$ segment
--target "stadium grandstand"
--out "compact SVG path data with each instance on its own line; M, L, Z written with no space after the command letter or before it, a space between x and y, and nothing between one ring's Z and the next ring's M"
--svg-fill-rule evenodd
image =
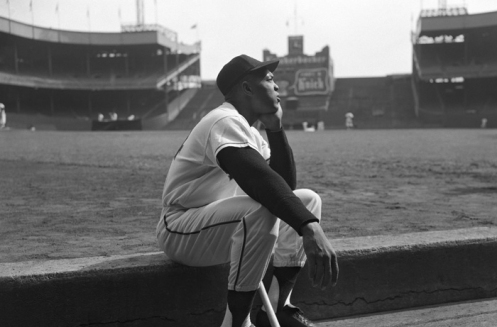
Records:
M417 28L413 35L413 86L415 97L415 108L416 116L426 123L436 124L448 127L481 127L483 122L487 122L486 127L497 127L497 12L492 12L470 15L465 8L451 8L442 7L438 9L422 11L418 20Z
M338 78L335 81L335 87L330 99L328 110L324 112L322 119L326 128L345 128L345 115L351 112L354 116L354 128L409 128L422 127L414 112L414 99L412 91L410 74L403 74L401 75L392 75L376 77Z
M81 130L157 129L178 130L189 130L207 113L222 103L223 98L214 81L200 80L200 42L189 45L177 42L177 33L159 25L145 25L138 19L136 25L122 26L121 32L111 33L78 32L41 28L0 17L0 94L8 112L8 126L21 129L33 125L38 129ZM304 55L304 36L298 35L288 36L288 55L278 56L266 49L262 52L262 60L280 59L280 63L275 76L285 113L284 125L288 129L303 129L303 123L317 127L320 121L326 129L345 128L345 115L352 112L356 128L452 127L480 127L485 120L487 127L497 127L497 12L470 15L465 8L441 8L422 11L412 36L412 74L392 75L375 77L335 78L333 62L329 45L312 55Z
M288 36L288 56L278 57L267 50L262 51L264 60L280 59L280 64L274 78L281 89L279 91L282 98L282 106L285 111L285 124L288 129L302 129L304 121L315 129L321 121L325 128L345 128L345 116L348 112L353 113L356 127L365 128L380 128L419 127L419 123L414 114L414 102L411 85L411 75L394 75L382 77L350 78L335 78L333 62L328 45L311 57L304 54L303 36Z
M200 43L188 45L178 42L177 33L159 25L134 25L122 26L122 31L114 33L78 32L43 28L0 17L0 94L9 114L8 126L22 128L33 125L38 129L76 130L105 129L111 130L128 129L162 129L178 115L201 86L200 69Z
M325 129L336 129L345 128L345 113L353 112L356 127L363 128L388 128L421 127L420 121L415 116L413 95L410 74L379 77L353 78L333 78L333 63L328 45L313 55L305 55L303 51L304 45L303 36L288 36L288 55L279 57L268 50L263 50L263 60L279 59L280 63L275 75L275 80L278 86L285 117L283 121L286 129L304 129L303 123L307 122L309 127L316 129L319 121L323 123ZM177 118L164 128L176 130L190 129L207 113L222 103L223 98L214 81L204 81L201 88L187 104Z

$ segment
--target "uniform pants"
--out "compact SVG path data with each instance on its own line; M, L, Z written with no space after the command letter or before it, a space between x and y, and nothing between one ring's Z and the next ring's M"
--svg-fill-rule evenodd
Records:
M252 291L258 288L273 254L273 266L278 267L303 267L306 260L302 239L295 230L272 214L262 205L248 196L242 195L216 201L203 207L176 213L166 220L163 216L157 226L157 235L159 247L173 261L190 266L208 266L226 263L230 262L230 270L228 280L228 289L238 291ZM299 189L294 191L295 195L299 197L308 210L321 220L321 198L314 192L307 189Z

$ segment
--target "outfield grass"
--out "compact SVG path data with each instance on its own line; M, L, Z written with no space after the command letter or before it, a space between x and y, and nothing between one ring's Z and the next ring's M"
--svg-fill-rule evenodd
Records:
M0 199L0 262L55 258L66 258L157 251L154 232L160 211L162 187L167 169L177 149L187 135L188 131L148 132L63 132L12 130L0 132ZM473 129L427 129L423 130L340 130L310 133L289 130L288 137L294 150L298 170L299 186L315 189L323 198L323 226L331 239L369 235L391 234L497 225L495 198L497 191L497 131Z

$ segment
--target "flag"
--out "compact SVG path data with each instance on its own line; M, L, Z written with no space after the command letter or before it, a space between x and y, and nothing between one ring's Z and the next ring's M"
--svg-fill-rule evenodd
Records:
M197 24L195 24L191 26L191 29L196 29L197 28Z
M87 8L87 17L89 17L90 16L89 5Z
M30 0L29 8L31 12L32 10L32 0Z
M59 5L58 1L55 8L55 12L58 13L59 9Z

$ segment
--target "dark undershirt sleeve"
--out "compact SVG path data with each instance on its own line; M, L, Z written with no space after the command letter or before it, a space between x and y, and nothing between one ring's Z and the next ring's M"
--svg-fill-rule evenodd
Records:
M287 140L286 135L283 129L276 132L266 131L271 152L270 163L270 167L280 175L286 182L291 189L294 190L296 189L297 181L295 164L292 150Z
M287 223L300 235L302 226L310 222L319 221L303 204L290 188L286 181L268 165L262 156L254 149L248 147L242 148L228 147L221 150L217 155L217 159L221 167L230 177L234 179L246 194L264 206L273 214Z

